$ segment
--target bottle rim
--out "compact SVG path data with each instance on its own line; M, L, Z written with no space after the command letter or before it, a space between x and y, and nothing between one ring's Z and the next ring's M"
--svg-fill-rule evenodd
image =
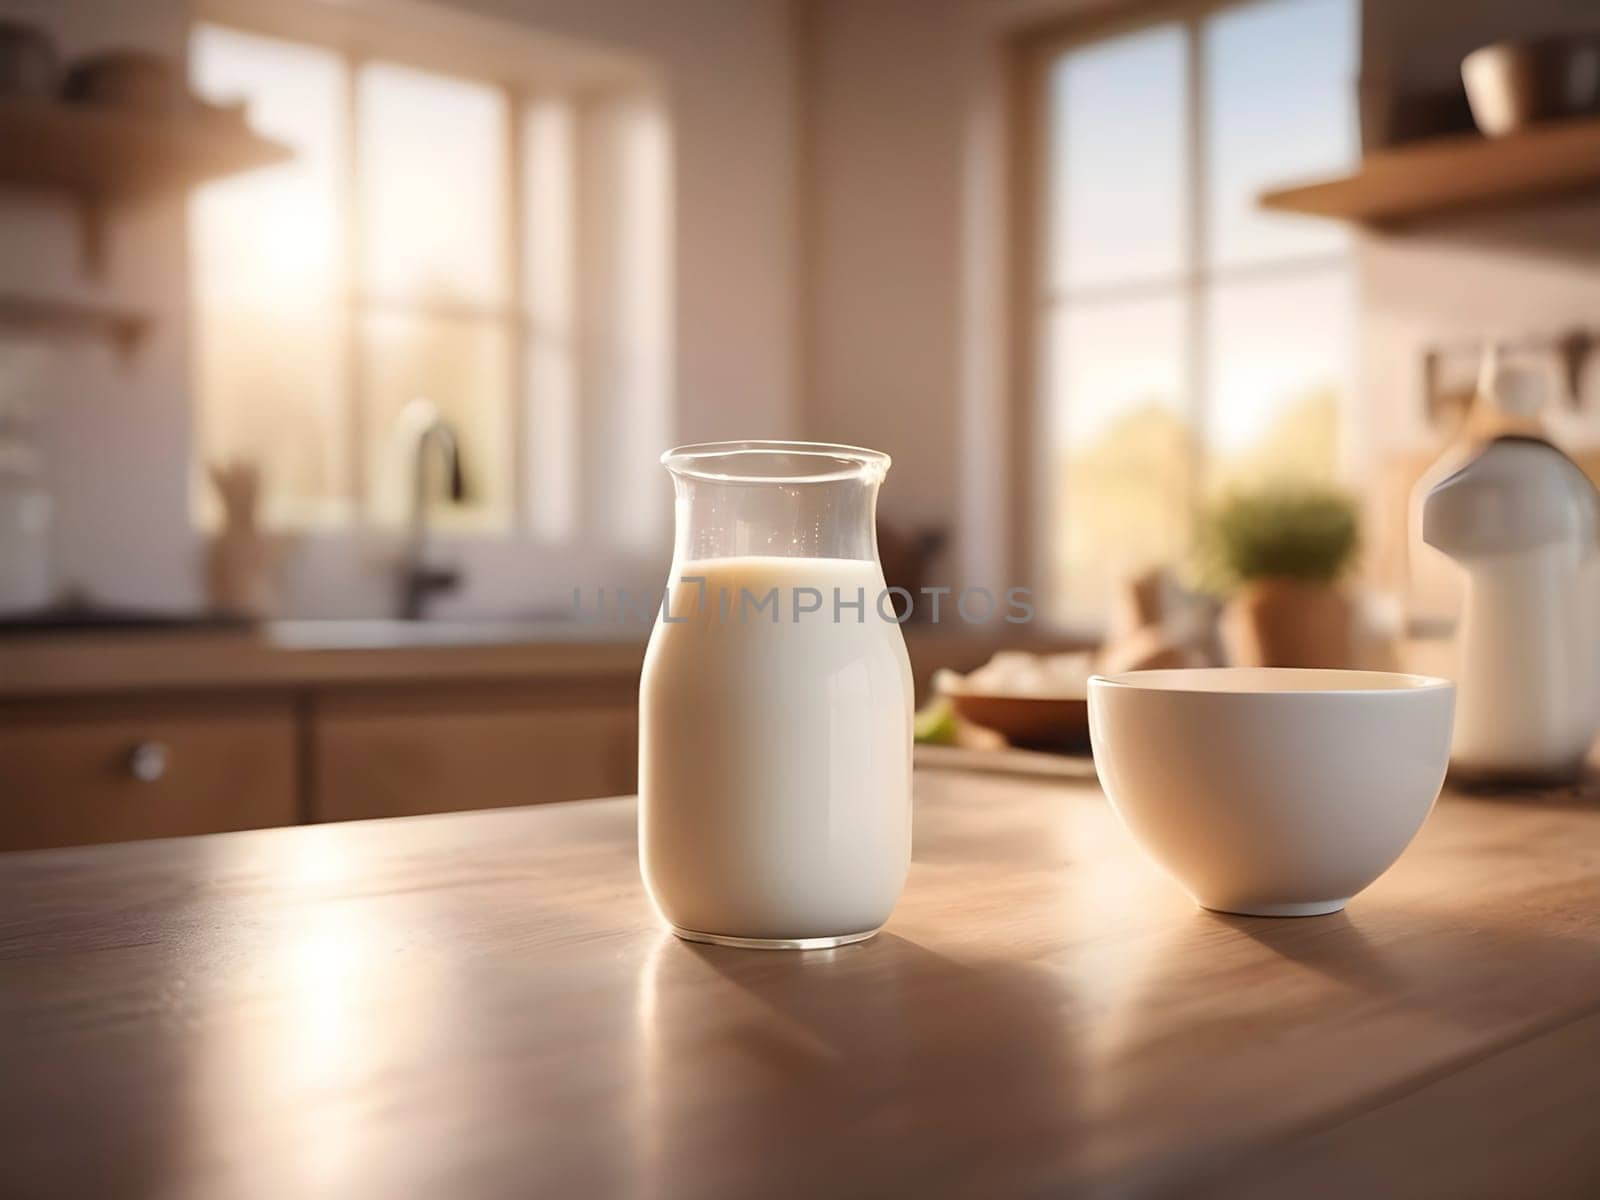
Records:
M884 452L850 445L799 441L747 440L690 444L669 449L660 458L661 463L676 476L722 483L785 484L836 482L857 479L881 480L891 465L890 456Z

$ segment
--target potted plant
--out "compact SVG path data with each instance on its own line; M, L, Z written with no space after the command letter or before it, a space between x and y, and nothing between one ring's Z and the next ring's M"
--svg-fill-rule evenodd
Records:
M1279 485L1228 495L1203 517L1196 545L1196 563L1201 585L1228 598L1221 619L1222 641L1232 664L1241 666L1346 667L1352 664L1352 604L1337 582L1354 561L1359 543L1358 505L1342 492L1324 487Z

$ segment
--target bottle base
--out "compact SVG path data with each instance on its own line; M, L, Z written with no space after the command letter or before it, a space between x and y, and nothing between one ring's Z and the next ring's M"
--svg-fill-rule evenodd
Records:
M687 941L735 948L765 950L805 950L828 949L863 942L875 936L882 927L877 927L865 931L832 936L801 938L780 938L772 939L741 937L690 930L670 924L671 931L678 937Z
M1219 904L1200 903L1201 908L1226 915L1276 917L1308 917L1326 915L1342 911L1351 899L1346 898L1312 902Z

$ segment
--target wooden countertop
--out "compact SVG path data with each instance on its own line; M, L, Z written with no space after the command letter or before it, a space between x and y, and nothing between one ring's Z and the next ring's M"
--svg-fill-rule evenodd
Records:
M282 622L233 631L101 632L40 632L0 637L0 701L67 696L165 691L357 686L412 682L423 683L586 680L637 683L649 628L620 625L407 622L377 621ZM1050 650L1079 645L1069 639L975 626L909 626L904 630L920 685L937 666L971 670L1002 647Z
M1594 787L1516 797L1446 795L1405 858L1342 915L1295 920L1222 917L1199 911L1134 850L1080 763L1041 777L919 770L915 862L904 898L883 935L861 946L804 954L746 952L680 943L661 930L639 886L629 799L0 856L0 1194L205 1196L1111 1196L1596 1195L1600 1182L1600 797Z
M644 652L644 633L540 638L533 635L433 643L371 640L346 644L281 639L269 627L255 632L47 633L10 636L0 641L0 699L158 690L250 689L423 681L428 682L623 677L637 678Z

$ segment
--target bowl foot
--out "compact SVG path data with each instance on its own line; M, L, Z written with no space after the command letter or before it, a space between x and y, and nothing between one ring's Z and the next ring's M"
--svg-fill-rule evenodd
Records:
M1277 917L1302 917L1326 915L1343 910L1348 903L1349 897L1324 901L1268 904L1247 904L1225 905L1201 903L1201 907L1214 912L1235 915Z
M829 949L861 942L874 937L881 927L841 935L797 938L750 938L691 930L675 925L670 925L671 931L678 937L687 941L745 949L776 950L802 950Z

